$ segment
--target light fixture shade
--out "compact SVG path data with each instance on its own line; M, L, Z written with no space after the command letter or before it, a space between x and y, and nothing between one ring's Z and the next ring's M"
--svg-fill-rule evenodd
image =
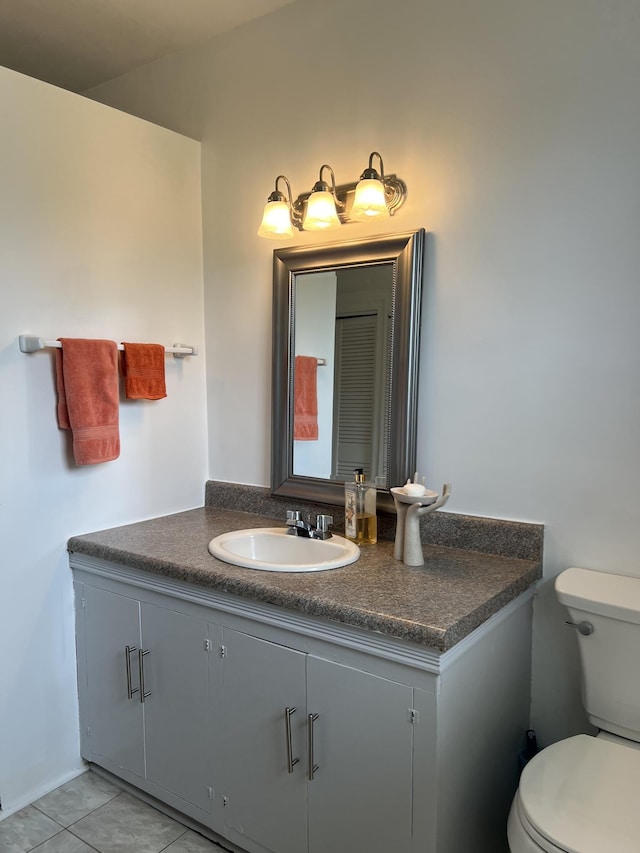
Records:
M380 180L372 179L361 179L356 186L354 201L350 213L350 218L359 221L368 221L375 218L384 218L389 217L390 213L386 203L384 186Z
M315 191L308 198L306 211L302 226L304 230L328 230L340 227L341 224L337 214L334 196L328 191Z
M268 201L264 208L263 217L257 233L260 237L276 239L290 238L294 236L290 214L289 207L286 201Z

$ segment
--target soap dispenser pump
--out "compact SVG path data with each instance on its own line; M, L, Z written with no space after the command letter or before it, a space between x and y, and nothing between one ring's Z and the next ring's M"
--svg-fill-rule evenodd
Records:
M345 483L345 536L359 545L373 544L377 543L376 488L374 484L365 481L365 476L362 468L355 468L354 473L354 481Z

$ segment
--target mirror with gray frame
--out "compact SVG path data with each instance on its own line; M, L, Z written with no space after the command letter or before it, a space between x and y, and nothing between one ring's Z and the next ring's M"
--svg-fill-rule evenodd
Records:
M388 489L403 484L415 469L419 339L425 231L417 231L343 243L278 249L274 251L272 429L272 495L336 504L344 503L344 482L352 479L354 467L364 468L366 478L378 484L380 508L390 510L393 505Z

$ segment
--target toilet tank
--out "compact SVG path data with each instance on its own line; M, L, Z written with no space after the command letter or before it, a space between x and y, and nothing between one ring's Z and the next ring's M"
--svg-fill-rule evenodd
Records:
M569 621L576 623L587 622L593 626L593 632L587 635L576 631L582 666L582 693L584 706L591 722L600 729L640 742L640 579L578 568L571 568L564 571L556 578L555 587L558 600L568 609Z

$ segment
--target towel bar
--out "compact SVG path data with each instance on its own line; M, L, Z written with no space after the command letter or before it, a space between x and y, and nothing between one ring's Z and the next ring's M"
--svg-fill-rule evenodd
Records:
M29 353L49 347L57 348L61 348L63 344L58 340L46 340L40 337L25 335L19 335L19 348L24 353ZM174 358L183 358L187 356L193 356L197 355L197 348L181 344L173 344L175 345L165 347L165 352L174 354ZM118 350L124 350L124 345L117 345Z

